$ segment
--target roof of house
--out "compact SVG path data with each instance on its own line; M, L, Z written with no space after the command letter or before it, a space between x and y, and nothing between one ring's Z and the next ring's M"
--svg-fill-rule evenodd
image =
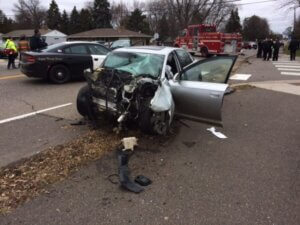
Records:
M7 37L17 38L22 36L23 35L27 35L25 36L30 37L34 35L34 29L25 29L21 30L15 30L10 32L3 35L4 38ZM51 29L39 29L39 30L42 36L43 35L44 35L52 31Z
M102 28L96 29L95 29L79 33L70 35L69 34L68 38L100 38L119 37L117 38L124 37L138 37L151 38L151 36L141 33L128 30L124 29L103 28Z

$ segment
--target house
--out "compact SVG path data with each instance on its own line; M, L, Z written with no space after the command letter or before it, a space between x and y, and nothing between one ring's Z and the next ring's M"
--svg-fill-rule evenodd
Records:
M100 29L95 29L79 33L73 34L68 36L68 41L76 41L80 40L93 41L97 41L112 42L116 40L123 39L130 39L133 44L138 43L138 45L143 45L148 44L148 43L151 38L151 36L138 32L136 32L124 29L103 28L98 28Z
M44 29L40 29L41 36L45 41L48 45L50 45L66 41L67 37L67 35L57 30ZM19 40L22 35L24 35L28 38L29 38L34 35L34 30L32 29L28 29L26 30L15 30L5 34L2 37L2 39L6 39L6 38L10 37L15 40Z

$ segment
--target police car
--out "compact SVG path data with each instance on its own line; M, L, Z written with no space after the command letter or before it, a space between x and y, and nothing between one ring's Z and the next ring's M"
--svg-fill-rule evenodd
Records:
M92 70L94 70L100 66L103 61L110 50L101 44L89 42L84 42L65 42L57 44L51 45L43 49L37 51L33 51L22 53L21 58L21 72L30 77L43 78L49 80L54 83L58 84L62 84L67 82L73 79L83 77L84 70L89 68Z

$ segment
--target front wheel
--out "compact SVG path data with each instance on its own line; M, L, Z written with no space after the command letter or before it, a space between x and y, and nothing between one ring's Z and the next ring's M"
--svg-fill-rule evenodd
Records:
M88 116L87 117L91 120L93 120L96 118L95 115L93 108L92 100L89 86L86 85L79 90L77 97L77 109L78 113L84 117Z
M164 135L168 134L170 126L169 122L170 120L170 116L168 112L169 111L157 112L153 112L150 108L146 108L143 113L140 114L139 119L139 126L143 133L153 134Z

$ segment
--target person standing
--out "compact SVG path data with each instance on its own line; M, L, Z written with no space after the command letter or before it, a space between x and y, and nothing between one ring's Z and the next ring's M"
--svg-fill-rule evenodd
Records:
M263 45L262 40L259 40L258 43L257 58L262 58Z
M263 58L264 62L267 58L268 54L268 40L266 39L262 42L262 46Z
M7 69L10 69L11 66L13 69L16 69L15 63L15 59L18 53L17 47L16 46L14 42L11 37L8 37L7 41L6 39L5 47L5 51L8 56L8 60Z
M281 44L278 39L277 39L275 43L273 45L273 50L274 48L273 55L273 61L278 61L279 50L281 45Z
M43 39L42 41L41 35L38 29L35 29L34 31L34 35L31 37L30 42L30 49L33 51L43 48L47 46L47 44Z
M26 39L26 36L24 35L22 35L18 44L19 56L19 65L18 65L20 68L21 54L22 53L26 51L29 51L30 50L29 43Z
M290 43L289 44L288 49L290 52L290 59L291 61L295 60L296 56L296 52L299 47L299 44L297 40L293 37Z
M270 58L272 58L272 51L273 43L272 39L268 39L267 44L267 52L268 56L267 59L269 62Z

